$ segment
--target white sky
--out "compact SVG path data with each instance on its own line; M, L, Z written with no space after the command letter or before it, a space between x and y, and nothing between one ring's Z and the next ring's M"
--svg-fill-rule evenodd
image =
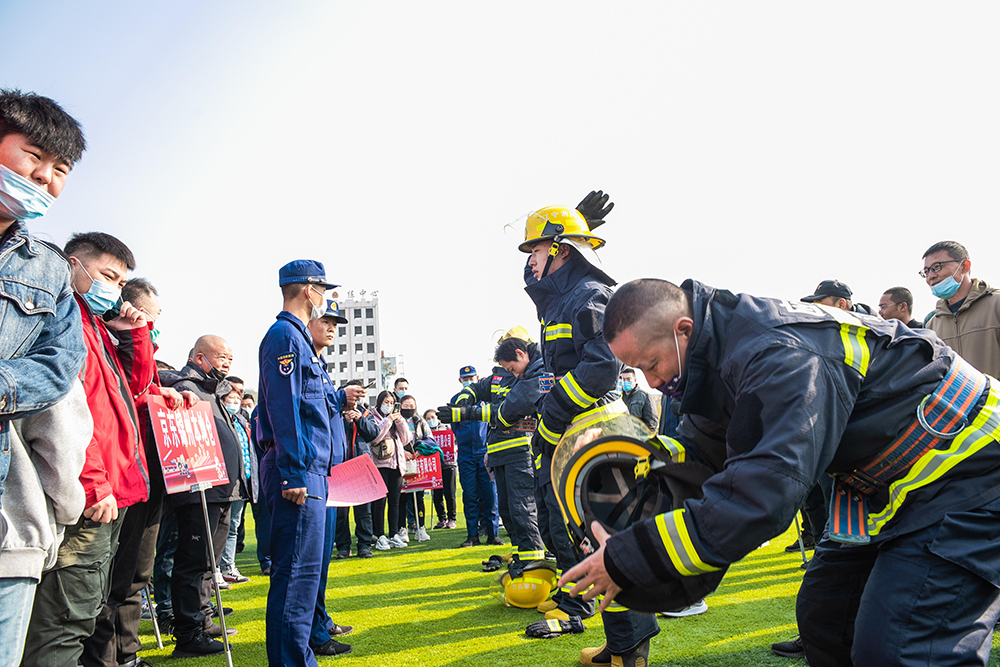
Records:
M609 191L617 206L600 232L609 242L601 252L607 271L621 282L639 277L696 278L719 288L798 299L824 278L840 278L854 289L856 300L875 306L883 289L900 283L914 291L918 316L935 302L917 274L924 249L943 238L962 241L973 255L973 274L999 284L998 230L1000 7L997 3L609 2L204 2L178 0L168 3L1 2L0 19L7 47L0 68L0 85L51 95L83 123L91 146L53 209L31 229L62 245L73 231L101 230L122 238L136 254L139 274L158 286L164 311L160 358L180 367L197 335L214 332L233 342L234 372L256 385L258 343L280 308L277 269L294 258L323 260L329 278L349 289L379 290L383 349L405 353L407 376L423 410L441 403L457 390L457 369L466 363L489 369L495 330L522 323L537 331L534 309L522 288L521 230L504 234L504 225L532 208L575 203L592 188Z

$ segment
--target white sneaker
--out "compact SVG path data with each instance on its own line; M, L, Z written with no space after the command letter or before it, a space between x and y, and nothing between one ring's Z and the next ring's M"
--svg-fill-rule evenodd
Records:
M703 598L702 599L685 608L674 611L667 611L659 612L660 615L665 617L676 618L702 614L708 611L708 607Z
M424 526L418 526L416 536L417 536L417 540L421 542L428 541L431 539L426 530Z
M392 548L391 542L387 539L385 535L381 535L377 540L374 546L378 550L386 551Z
M399 548L403 548L407 546L407 544L401 540L398 536L394 536L394 537L387 541L393 547Z
M405 528L400 528L400 529L395 536L396 538L405 543L409 543L410 539Z

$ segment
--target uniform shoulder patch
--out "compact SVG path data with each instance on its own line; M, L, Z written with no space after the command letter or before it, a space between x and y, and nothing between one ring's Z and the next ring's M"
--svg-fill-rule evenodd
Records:
M288 376L293 372L296 354L293 351L279 355L276 359L278 370L281 375Z

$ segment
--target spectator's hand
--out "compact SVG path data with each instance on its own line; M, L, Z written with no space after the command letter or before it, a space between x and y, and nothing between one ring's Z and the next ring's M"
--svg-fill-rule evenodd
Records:
M287 489L282 491L282 497L298 505L303 505L306 499L307 491L306 487Z
M398 412L393 412L395 413L391 413L391 417L395 422L399 423L404 421L400 413Z
M189 408L194 406L200 400L198 396L189 390L185 390L180 392L180 394L184 400L185 406Z
M100 523L106 524L118 518L119 512L117 502L113 494L109 494L108 496L91 506L86 508L83 513L84 518Z
M365 388L355 385L350 385L344 388L347 400L347 406L352 409L360 399L361 400L366 396L366 392Z
M343 416L348 419L352 421L359 419L361 416L361 412L353 408L343 411Z
M183 406L184 400L180 393L169 387L161 387L161 396L168 407L172 410L176 410Z
M588 601L592 600L600 594L604 595L599 608L602 613L622 589L614 582L606 570L604 562L605 544L609 535L597 521L591 523L592 531L601 546L596 552L563 574L557 585L562 586L570 582L577 582L570 592L573 597L579 596Z
M406 450L404 450L404 452L406 460L413 460L416 456L410 452Z
M124 331L148 326L146 316L142 310L136 308L130 303L126 301L122 304L120 316L106 323L107 328L117 331Z

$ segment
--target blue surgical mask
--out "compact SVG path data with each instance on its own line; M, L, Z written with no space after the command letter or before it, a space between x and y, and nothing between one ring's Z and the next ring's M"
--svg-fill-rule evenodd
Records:
M953 273L947 278L932 286L931 289L933 295L941 299L950 299L957 291L962 284L955 280L954 275L963 265L960 263Z
M398 398L402 399L406 394L406 390L397 390L396 394Z
M462 380L461 383L463 387L464 388L468 387L473 383L469 380Z
M31 220L42 217L56 198L29 180L0 164L0 216L17 220Z
M225 405L227 411L230 415L234 415L240 410L240 405L235 403L228 403L228 401Z
M388 416L392 410L393 406L389 404L382 404L379 409L382 414Z
M87 292L81 295L90 307L96 316L101 316L115 305L121 296L121 290L107 283L94 279L81 262L77 259L78 264L92 281L91 285Z
M622 389L627 393L631 392L635 386L633 382L627 381L622 381Z

